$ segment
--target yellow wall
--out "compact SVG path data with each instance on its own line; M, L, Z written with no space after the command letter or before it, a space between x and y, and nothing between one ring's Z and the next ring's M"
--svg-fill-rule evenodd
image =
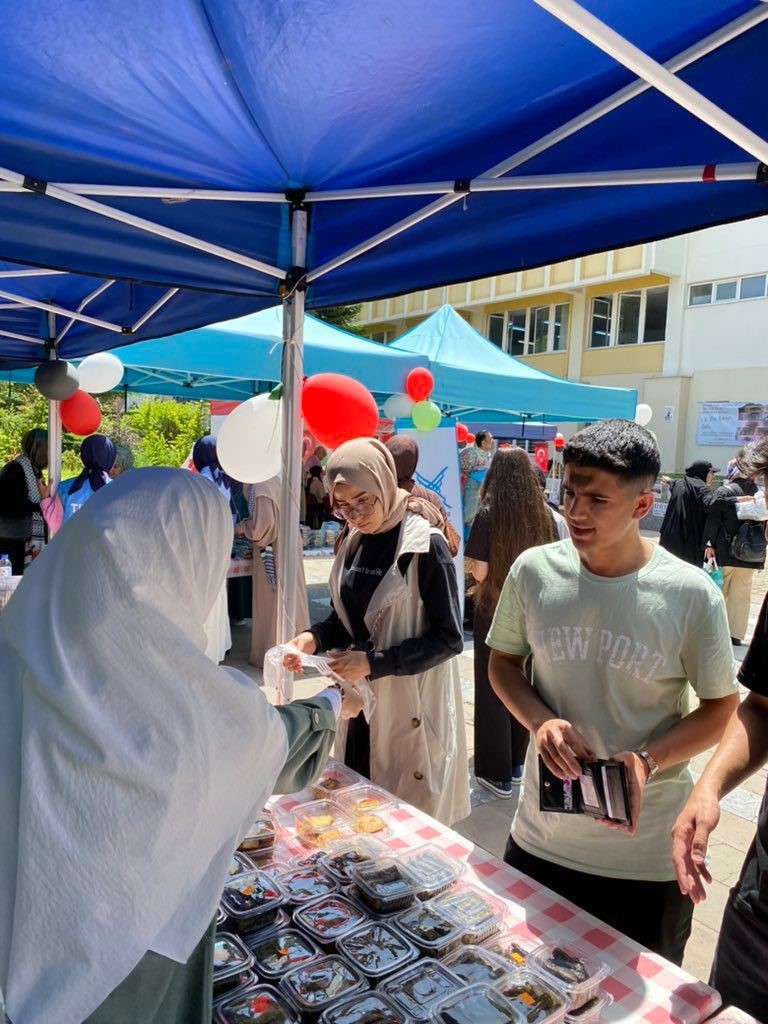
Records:
M534 367L538 370L563 378L567 378L567 351L552 353L544 353L528 356L517 357L522 361Z
M496 312L503 312L508 310L571 302L572 296L566 292L550 291L537 296L529 296L486 304L482 308L483 315Z
M610 374L639 373L660 373L663 367L664 351L664 342L619 346L603 348L585 349L582 354L581 379L593 376L600 376Z
M630 291L642 288L669 285L669 279L661 275L652 273L638 277L612 281L589 286L586 290L587 298L614 293Z

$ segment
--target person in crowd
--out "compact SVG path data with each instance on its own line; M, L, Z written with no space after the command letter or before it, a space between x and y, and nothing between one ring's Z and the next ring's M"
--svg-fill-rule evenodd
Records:
M324 469L328 459L328 451L324 446L317 444L304 464L305 468L308 472L318 466L321 470Z
M203 623L224 580L230 552L232 524L227 503L209 481L179 469L153 468L132 471L98 493L61 531L50 551L33 565L0 618L0 662L3 666L3 711L0 728L0 991L13 1024L62 1021L90 1024L210 1024L214 917L233 851L272 792L299 791L320 773L333 740L340 701L336 689L278 708L271 707L258 686L243 673L214 666L203 653ZM98 624L98 643L72 643L86 624Z
M478 507L480 488L488 468L489 461L486 457L486 453L475 445L471 445L462 450L459 455L461 475L463 510L464 538L466 542Z
M560 512L556 503L547 496L547 477L543 470L537 465L532 467L541 490L542 496L546 507L552 517L557 534L557 538L561 540L567 539L570 535L567 523L564 516Z
M233 482L223 469L218 459L216 439L213 435L205 435L197 440L193 446L192 457L194 467L199 474L213 482L228 502L234 521L237 515L237 511L233 501L232 492L232 486Z
M704 498L709 495L714 475L718 471L709 461L697 460L687 467L683 478L672 483L670 498L660 530L660 544L674 555L691 564L701 566L704 559L703 552L707 538L703 537L706 514Z
M323 479L323 469L318 465L314 465L309 471L309 479L306 491L306 517L307 525L316 530L320 528L325 519L327 494Z
M717 742L739 700L724 604L718 591L700 569L689 566L640 535L640 522L651 508L660 459L655 441L644 428L625 420L605 420L578 432L564 447L564 508L572 539L527 550L516 560L504 585L487 641L492 650L489 675L498 697L531 734L521 795L504 860L669 960L680 964L691 925L693 903L679 892L671 859L671 829L693 786L688 761ZM622 762L627 779L631 824L605 823L585 815L546 813L539 804L539 760L558 780L579 780L582 762L598 757ZM699 706L689 714L689 682L699 698ZM523 666L532 653L533 669L529 680Z
M0 473L0 554L6 554L10 557L13 575L22 575L25 569L42 549L48 537L46 514L50 513L54 500L51 496L51 487L46 482L43 474L48 464L48 435L45 429L33 429L24 434L21 444L21 453L5 465Z
M334 512L351 527L337 554L330 578L332 612L326 620L299 634L292 642L302 653L329 652L333 671L351 684L368 678L376 701L368 722L349 691L346 714L353 715L339 734L336 753L352 768L448 825L469 813L467 756L457 656L463 648L459 599L454 565L433 506L398 488L394 460L385 446L375 439L359 439L343 443L328 460L327 475ZM301 669L297 656L287 656L286 668Z
M277 586L280 567L277 561L277 544L280 525L279 507L280 497L280 481L278 476L266 482L246 486L250 517L236 526L236 535L247 537L253 544L253 579L252 630L249 662L259 668L263 667L265 652L278 643L278 595ZM297 572L295 581L296 599L296 621L298 628L303 629L310 623L300 535L296 534Z
M394 459L398 487L406 491L414 497L429 501L438 511L446 519L446 512L444 504L436 492L416 482L413 477L418 464L419 454L419 448L415 439L407 435L401 434L392 436L385 444Z
M112 441L103 435L94 434L85 438L80 447L80 457L84 468L79 475L62 482L63 521L67 522L85 503L90 497L107 484L111 482L109 472L115 462L115 447Z
M738 518L736 508L738 503L749 501L758 490L754 475L748 466L746 449L742 448L729 465L726 483L713 492L703 494L702 499L706 512L702 540L705 546L702 551L701 561L714 556L723 573L724 580L722 590L728 618L731 640L733 646L742 646L748 626L752 584L755 572L764 568L766 546L763 532L761 549L755 553L756 561L746 561L740 556L736 541L744 521Z
M496 451L480 491L480 505L466 545L465 556L472 560L472 573L477 583L473 590L474 604L473 622L475 715L474 720L474 769L478 783L498 796L510 797L521 781L529 737L528 730L510 714L491 688L488 676L490 649L485 642L502 588L510 568L521 553L529 548L554 541L557 537L553 515L544 501L528 455L520 447Z
M133 452L129 446L119 443L115 443L115 460L112 467L109 472L110 479L115 479L123 473L133 469L135 461Z
M475 436L475 446L484 453L486 459L486 463L489 463L494 451L494 439L490 430L479 430Z
M716 751L695 786L673 829L673 859L680 889L697 904L706 898L706 885L713 881L706 864L708 840L720 820L719 802L768 761L768 595L764 600L750 646L739 670L738 680L750 692L732 716ZM764 1017L768 1006L768 977L756 965L763 963L768 947L768 786L760 807L755 838L747 853L738 881L730 893L721 925L710 982L722 995L724 1003L734 1005L758 1018ZM745 456L752 474L760 475L768 471L768 441L761 441Z

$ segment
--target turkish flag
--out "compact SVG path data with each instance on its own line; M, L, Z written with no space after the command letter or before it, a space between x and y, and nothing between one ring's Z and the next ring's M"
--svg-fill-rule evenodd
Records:
M549 459L548 444L544 443L535 444L534 453L534 460L536 465L545 473L547 472Z

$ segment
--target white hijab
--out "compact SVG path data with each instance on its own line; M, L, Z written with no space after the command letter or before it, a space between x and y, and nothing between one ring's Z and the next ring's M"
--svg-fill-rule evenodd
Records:
M181 469L134 470L95 494L34 561L0 619L1 712L0 717L0 1000L14 1024L80 1024L128 974L149 949L184 963L212 920L233 849L272 789L287 755L287 736L278 716L256 685L243 674L218 668L206 658L203 623L224 580L230 552L232 524L228 504L211 483Z

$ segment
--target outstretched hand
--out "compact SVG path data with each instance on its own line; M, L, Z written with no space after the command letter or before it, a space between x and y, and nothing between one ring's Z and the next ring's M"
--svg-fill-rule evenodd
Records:
M720 808L715 794L706 789L696 787L677 819L672 830L672 857L680 890L696 904L706 899L707 894L705 884L710 884L713 878L705 864L709 837L716 827L720 818Z

